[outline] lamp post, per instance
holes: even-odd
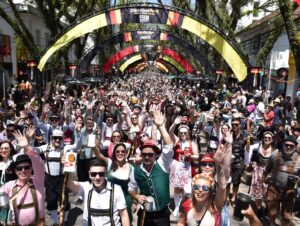
[[[27,62],[27,67],[31,68],[30,69],[30,81],[32,82],[34,79],[34,67],[38,66],[37,65],[37,62],[35,60],[31,60]]]
[[[253,88],[256,88],[257,84],[257,75],[259,72],[259,68],[257,67],[253,67],[252,69],[251,67],[251,72],[253,75],[254,76],[253,81]]]
[[[69,69],[71,73],[71,76],[74,77],[75,77],[75,70],[77,69],[77,65],[73,65],[75,64],[71,65],[70,64]]]
[[[216,69],[217,78],[216,79],[216,83],[218,83],[222,74],[223,74],[223,71],[219,69],[217,71]]]

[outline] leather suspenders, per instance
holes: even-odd
[[[88,199],[87,203],[88,207],[88,226],[92,226],[91,217],[92,216],[101,217],[106,216],[110,216],[111,226],[115,226],[115,224],[113,216],[113,212],[114,194],[114,184],[110,184],[112,185],[112,189],[110,192],[110,204],[109,209],[97,209],[91,208],[91,204],[92,194],[93,189],[90,190],[88,194]]]
[[[50,161],[55,162],[59,162],[60,164],[60,168],[62,169],[61,159],[63,155],[64,150],[62,149],[60,152],[60,157],[49,157],[50,148],[48,144],[47,149],[45,152],[45,159],[47,166],[48,170],[48,174],[51,175],[50,171],[49,162]]]
[[[37,225],[40,219],[39,216],[39,210],[37,197],[36,190],[32,181],[29,181],[29,182],[19,189],[18,188],[17,186],[14,186],[12,190],[12,197],[16,197],[12,200],[13,209],[14,211],[15,221],[15,225],[19,225],[19,222],[17,216],[18,216],[17,211],[18,210],[20,211],[21,209],[32,208],[33,206],[35,213],[35,224]],[[21,203],[17,205],[17,196],[22,194],[25,192],[26,188],[29,188],[30,191],[32,196],[33,201],[32,203],[24,204]]]

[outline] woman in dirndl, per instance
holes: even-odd
[[[174,155],[173,160],[170,167],[170,182],[174,187],[174,198],[175,208],[172,214],[176,217],[178,214],[180,202],[183,194],[186,193],[191,193],[191,186],[192,172],[193,168],[192,166],[193,160],[198,160],[199,158],[198,148],[196,144],[191,140],[189,135],[190,133],[188,125],[180,125],[178,129],[178,138],[174,133],[175,127],[182,121],[180,116],[175,119],[175,120],[170,129],[170,136],[174,144]]]
[[[268,160],[271,154],[275,149],[273,139],[274,135],[272,131],[267,131],[263,133],[263,138],[262,142],[257,143],[250,146],[249,145],[249,144],[245,146],[245,150],[248,151],[251,157],[251,164],[253,168],[252,181],[251,180],[250,192],[249,192],[251,196],[255,201],[260,215],[262,213],[261,209],[262,205],[262,201],[265,197],[267,190],[267,185],[263,180],[263,173],[266,166]]]

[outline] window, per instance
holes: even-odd
[[[260,39],[261,38],[257,37],[253,39],[252,46],[252,50],[254,50],[254,51],[259,49],[260,47]]]

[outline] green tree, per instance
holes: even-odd
[[[289,40],[291,50],[293,53],[295,59],[297,72],[300,74],[300,44],[297,38],[297,31],[295,23],[294,17],[292,14],[294,10],[291,1],[287,0],[278,0],[278,5],[284,22],[284,26]]]

